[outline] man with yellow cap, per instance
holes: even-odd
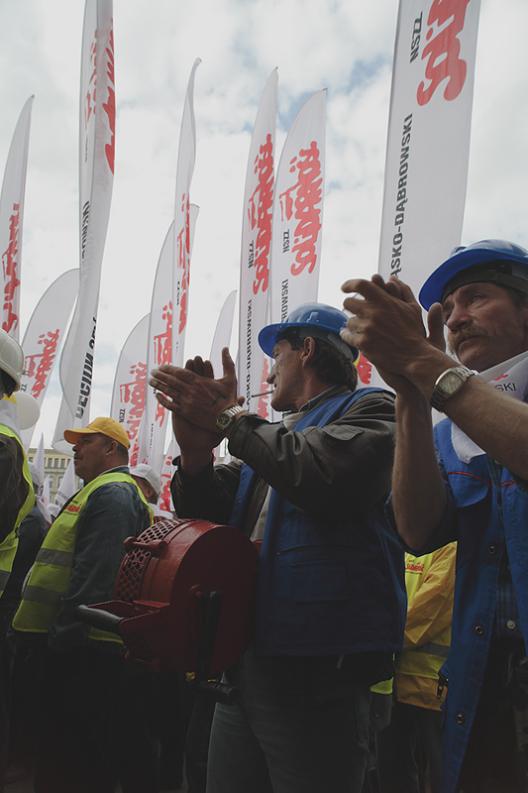
[[[148,527],[151,519],[147,502],[128,470],[129,439],[122,425],[110,418],[99,417],[86,427],[64,431],[65,440],[73,445],[75,473],[83,480],[83,486],[64,506],[50,528],[25,585],[20,606],[13,621],[13,627],[21,639],[46,647],[43,667],[41,744],[38,750],[35,788],[37,792],[113,791],[122,761],[121,746],[115,742],[121,732],[113,720],[119,714],[124,675],[122,642],[118,636],[81,624],[76,615],[77,606],[111,599],[116,577],[124,551],[123,542],[127,536],[137,535]],[[146,780],[137,781],[146,793],[152,789]]]

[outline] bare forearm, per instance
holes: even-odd
[[[469,379],[459,391],[445,403],[445,414],[467,435],[490,456],[521,479],[528,481],[528,405],[521,401],[508,397],[476,376]],[[416,356],[407,376],[420,390],[426,399],[430,398],[436,379],[447,368],[456,365],[456,361],[439,352],[431,355],[430,350],[427,356]]]
[[[446,403],[446,413],[458,427],[462,430],[491,457],[521,479],[528,482],[528,405],[505,395],[475,376],[470,379],[458,393]]]
[[[398,396],[396,403],[397,426],[396,433],[396,446],[393,473],[393,509],[398,532],[410,548],[420,549],[425,545],[440,522],[445,508],[446,498],[445,487],[436,458],[432,430],[431,411],[426,400],[418,395],[411,398]]]

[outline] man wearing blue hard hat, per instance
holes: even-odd
[[[525,791],[528,774],[528,662],[525,655],[528,637],[528,273],[528,250],[503,240],[485,240],[456,250],[427,280],[420,291],[420,301],[428,313],[428,333],[424,330],[420,308],[409,287],[396,279],[349,280],[342,289],[358,294],[345,300],[345,307],[354,314],[342,336],[348,343],[360,347],[396,392],[397,433],[392,500],[396,528],[413,553],[427,553],[453,540],[458,540],[456,584],[451,650],[438,685],[449,688],[445,715],[443,791],[456,791]],[[448,416],[432,429],[431,406]],[[449,354],[443,350],[445,323]]]
[[[380,389],[356,389],[355,352],[340,337],[347,315],[332,307],[316,303],[298,307],[285,321],[263,328],[258,339],[263,350],[274,359],[268,382],[273,387],[272,407],[286,414],[281,422],[271,423],[245,409],[240,400],[233,361],[224,349],[224,378],[214,381],[210,364],[196,357],[185,369],[163,366],[153,372],[150,382],[158,391],[159,402],[172,411],[174,432],[182,453],[171,485],[176,514],[230,523],[255,539],[262,538],[256,596],[254,642],[228,676],[240,693],[236,705],[217,705],[210,743],[207,789],[209,793],[322,793],[353,793],[361,790],[368,756],[369,686],[392,675],[392,655],[401,647],[405,609],[402,552],[385,518],[384,503],[389,490],[392,461],[394,408],[392,395]],[[213,467],[212,450],[226,436],[233,462]]]

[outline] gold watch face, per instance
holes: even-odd
[[[455,393],[460,388],[464,381],[464,379],[457,373],[451,371],[446,374],[439,385],[439,389],[442,395],[447,398]]]
[[[216,418],[216,426],[221,430],[225,430],[230,424],[232,420],[232,416],[225,412],[221,412]]]

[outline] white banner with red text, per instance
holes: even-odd
[[[468,166],[473,89],[480,0],[401,0],[395,46],[388,134],[379,263],[379,272],[386,278],[394,274],[410,285],[416,293],[432,270],[442,262],[460,242],[463,222]]]
[[[147,347],[149,323],[149,316],[147,313],[136,325],[130,333],[122,349],[119,357],[114,380],[110,413],[111,417],[123,424],[129,438],[132,449],[137,436],[144,411],[147,386]]]
[[[300,110],[289,132],[283,147],[276,177],[272,231],[271,298],[271,322],[282,322],[291,311],[303,303],[317,301],[319,271],[320,267],[324,188],[326,97],[326,89],[312,95]]]
[[[37,401],[40,407],[44,399],[49,383],[58,351],[65,336],[78,288],[79,274],[78,268],[63,273],[49,286],[40,299],[32,314],[23,338],[22,346],[24,353],[24,371],[21,381],[21,390],[31,394]],[[27,449],[31,442],[33,432],[32,428],[21,433],[23,442]]]
[[[78,300],[62,356],[60,370],[63,397],[53,441],[54,448],[68,453],[71,447],[63,441],[64,428],[84,426],[88,423],[94,361],[97,315],[101,268],[111,202],[114,172],[115,134],[114,42],[113,37],[112,0],[86,0],[83,33],[81,64],[80,125],[79,147],[80,171],[79,199],[80,247],[80,279]]]
[[[172,301],[174,308],[174,330],[172,340],[172,361],[175,366],[181,366],[183,362],[185,334],[188,314],[191,252],[190,186],[196,157],[196,135],[193,100],[195,72],[201,61],[198,57],[194,62],[189,79],[185,100],[180,132],[176,178],[175,210],[173,231],[174,239],[174,278],[172,284]]]
[[[154,282],[149,319],[149,327],[147,337],[147,383],[151,370],[161,365],[172,363],[173,304],[171,299],[174,270],[174,220],[166,235],[160,254]],[[146,392],[144,417],[139,432],[139,443],[137,451],[133,450],[136,463],[146,463],[160,471],[164,454],[167,418],[167,411],[158,402],[152,388],[147,387]],[[190,206],[190,246],[191,252],[199,208],[195,205]]]
[[[26,178],[31,115],[33,95],[24,104],[17,122],[9,150],[5,168],[0,199],[0,249],[2,261],[2,275],[0,281],[2,288],[2,329],[18,340],[20,336],[20,302],[22,238]]]
[[[246,176],[243,212],[240,276],[238,376],[240,393],[245,396],[245,405],[253,412],[257,412],[264,418],[269,418],[268,397],[258,396],[260,392],[269,390],[262,386],[269,372],[268,360],[258,345],[258,334],[267,321],[269,302],[273,204],[274,188],[275,138],[277,108],[278,72],[276,68],[269,77],[260,101],[251,141]]]

